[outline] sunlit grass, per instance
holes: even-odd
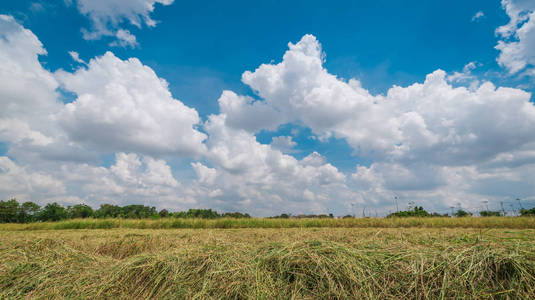
[[[184,219],[176,218],[148,219],[137,220],[133,219],[78,219],[55,222],[41,222],[25,224],[0,224],[0,230],[48,230],[71,229],[102,229],[121,228],[154,229],[199,228],[309,228],[313,227],[346,228],[407,228],[412,227],[435,228],[516,228],[520,229],[535,228],[535,217],[482,217],[448,218],[358,218],[336,219],[277,219],[259,218],[237,219]]]
[[[4,231],[0,248],[0,299],[36,298],[41,299],[296,299],[535,299],[535,230],[529,229],[402,228],[301,228],[279,229],[192,229],[170,230],[119,228],[121,229],[88,230]],[[158,223],[144,221],[145,225]]]

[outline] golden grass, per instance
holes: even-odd
[[[397,228],[301,228],[279,229],[191,229],[170,230],[118,228],[120,229],[88,230],[3,231],[0,246],[0,299],[96,299],[365,299],[535,299],[535,229]]]

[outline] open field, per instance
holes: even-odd
[[[119,228],[142,229],[164,229],[193,228],[197,229],[222,228],[228,229],[233,228],[325,228],[408,228],[412,227],[431,228],[499,228],[522,229],[535,229],[535,217],[495,217],[475,218],[471,217],[457,218],[442,217],[428,218],[411,217],[409,218],[360,218],[332,219],[328,218],[320,219],[283,219],[253,218],[233,219],[229,218],[213,219],[190,219],[176,218],[144,219],[140,220],[134,219],[77,219],[54,222],[40,222],[24,224],[0,224],[0,230],[49,230],[72,229],[106,229]]]
[[[155,229],[35,230],[20,231],[6,230],[11,226],[1,225],[3,231],[0,246],[0,299],[15,299],[26,298],[49,299],[95,298],[112,299],[355,299],[535,299],[535,229],[417,228],[322,228],[190,229],[167,230]]]

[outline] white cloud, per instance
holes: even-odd
[[[176,209],[197,203],[191,196],[192,192],[182,186],[172,174],[170,166],[163,160],[155,159],[149,156],[139,156],[133,153],[115,153],[115,164],[108,168],[92,166],[87,164],[77,164],[69,163],[61,165],[60,170],[56,172],[58,177],[62,178],[71,191],[74,191],[79,198],[90,204],[112,203],[122,205],[135,203]]]
[[[42,67],[38,59],[38,55],[46,55],[46,51],[41,43],[33,33],[20,25],[10,16],[0,15],[0,107],[0,141],[33,145],[44,145],[49,144],[53,141],[52,136],[56,134],[54,127],[49,121],[50,116],[59,110],[62,106],[57,99],[58,95],[56,91],[58,84],[53,75]]]
[[[110,42],[110,46],[119,46],[124,47],[129,46],[133,48],[137,46],[138,44],[136,38],[133,34],[131,34],[129,30],[119,29],[116,33],[115,35],[117,39],[118,40],[111,43]]]
[[[477,68],[476,62],[470,62],[464,66],[462,72],[453,72],[453,74],[449,74],[446,78],[448,81],[458,83],[466,82],[470,82],[471,84],[472,90],[476,89],[479,85],[480,83],[472,73],[472,69],[473,70]]]
[[[75,51],[70,51],[68,52],[71,57],[75,62],[83,64],[86,64],[85,61],[84,61],[79,57],[79,53]]]
[[[88,40],[100,39],[103,36],[114,36],[119,40],[111,45],[129,46],[133,47],[137,45],[135,37],[127,30],[121,28],[125,22],[140,29],[144,25],[151,27],[156,26],[157,22],[151,18],[150,14],[154,11],[155,4],[168,5],[172,4],[174,0],[131,0],[127,1],[119,0],[77,0],[79,10],[81,14],[85,15],[91,20],[92,26],[91,30],[83,29],[83,37]]]
[[[484,17],[484,13],[481,11],[479,11],[475,13],[471,20],[473,22],[478,20]]]
[[[240,210],[246,210],[261,215],[266,215],[278,211],[297,213],[324,213],[336,207],[345,206],[341,200],[356,196],[345,184],[345,175],[340,172],[333,166],[324,162],[324,158],[308,159],[315,162],[300,161],[268,145],[258,143],[254,135],[242,129],[235,129],[227,126],[225,114],[211,115],[205,127],[209,137],[206,143],[208,148],[207,157],[213,168],[197,163],[193,164],[200,181],[204,184],[205,194],[215,190],[223,193],[215,200],[223,201],[225,209]],[[309,190],[304,195],[303,190]]]
[[[262,129],[272,130],[276,130],[278,126],[286,121],[285,116],[267,103],[263,101],[255,101],[250,97],[237,95],[237,94],[231,91],[225,90],[218,100],[220,112],[230,116],[226,120],[228,126],[235,128],[244,129],[250,132],[256,132]]]
[[[18,165],[7,157],[0,155],[0,199],[16,198],[20,201],[26,201],[39,199],[41,203],[43,203],[55,199],[56,196],[65,194],[66,190],[63,182],[45,173],[31,171]]]
[[[281,63],[261,65],[256,71],[243,73],[243,80],[264,99],[265,103],[283,114],[291,122],[301,122],[311,128],[313,132],[321,137],[333,136],[345,139],[360,155],[369,156],[377,160],[411,161],[424,159],[430,163],[461,165],[485,160],[500,153],[512,150],[535,139],[533,131],[535,124],[535,108],[530,101],[530,94],[520,90],[507,88],[498,88],[487,82],[471,90],[461,87],[455,88],[448,84],[445,71],[438,70],[427,76],[423,84],[417,83],[407,87],[395,86],[388,91],[386,96],[373,96],[358,84],[343,81],[328,73],[322,66],[323,58],[320,45],[313,36],[306,35],[295,45],[291,44]],[[235,110],[228,115],[233,118],[241,115],[233,112],[248,111],[248,117],[254,119],[250,110],[244,108]],[[476,64],[468,64],[464,71],[469,72]]]
[[[535,2],[526,0],[502,0],[502,5],[510,19],[509,23],[498,28],[496,32],[502,39],[498,41],[498,45],[495,48],[501,52],[497,60],[499,64],[507,69],[510,74],[514,74],[525,69],[527,75],[533,72],[535,64],[535,51],[532,50],[535,48]]]
[[[276,137],[273,137],[272,140],[271,145],[272,147],[281,151],[286,152],[291,151],[291,149],[298,145],[297,144],[297,143],[293,141],[291,136],[280,136]]]
[[[128,151],[157,155],[171,154],[195,155],[203,152],[205,135],[194,128],[200,123],[200,118],[195,110],[174,99],[168,89],[167,82],[156,75],[152,69],[142,64],[138,59],[133,58],[123,61],[110,52],[106,52],[103,56],[91,59],[86,69],[82,67],[73,73],[58,71],[56,76],[64,88],[77,94],[78,98],[74,102],[66,104],[64,108],[56,117],[71,139],[100,150],[113,152]]]

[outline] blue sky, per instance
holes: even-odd
[[[342,215],[352,203],[380,209],[383,213],[391,209],[390,193],[398,193],[441,211],[455,202],[475,210],[482,200],[497,194],[513,194],[508,188],[516,190],[530,202],[535,188],[522,174],[532,171],[531,96],[517,95],[516,90],[532,93],[535,86],[533,64],[535,55],[529,46],[532,30],[522,37],[521,29],[535,21],[528,17],[514,23],[515,17],[533,14],[533,6],[527,1],[329,1],[237,1],[185,2],[168,0],[138,0],[143,6],[121,1],[110,1],[112,8],[103,1],[32,1],[0,3],[0,14],[14,18],[8,21],[28,30],[42,43],[48,54],[38,56],[40,66],[57,82],[58,101],[75,104],[76,112],[42,135],[59,135],[63,140],[44,144],[86,155],[75,163],[113,171],[119,164],[121,152],[129,155],[130,163],[141,166],[138,171],[145,175],[150,169],[143,157],[164,161],[178,185],[152,187],[158,191],[157,206],[181,209],[193,206],[208,206],[224,210],[243,210],[262,215],[289,210],[293,213],[334,211]],[[167,82],[172,97],[197,113],[200,118],[185,124],[193,130],[191,140],[200,139],[197,148],[207,147],[206,151],[194,151],[180,143],[155,149],[127,138],[135,134],[106,119],[105,123],[80,124],[88,115],[80,107],[84,93],[102,101],[104,107],[115,100],[105,83],[82,87],[75,78],[79,70],[98,70],[88,60],[103,58],[108,50],[114,55],[100,65],[134,58]],[[393,85],[407,87],[425,81],[427,76],[440,69],[445,71],[444,80],[453,90],[462,85],[474,93],[467,98],[477,97],[499,99],[477,109],[490,115],[499,110],[504,114],[503,121],[518,120],[506,134],[484,124],[493,120],[459,121],[443,115],[443,124],[458,123],[460,127],[440,128],[432,124],[432,118],[440,118],[415,97],[410,104],[399,105],[367,120],[367,115],[357,116],[363,108],[355,108],[355,117],[335,113],[337,104],[333,102],[333,113],[326,111],[327,119],[339,120],[325,125],[314,108],[283,102],[298,94],[322,90],[324,86],[347,85],[350,79],[358,80],[372,102],[397,101],[387,96]],[[243,130],[259,143],[295,162],[297,169],[306,169],[305,159],[316,152],[322,157],[322,163],[335,168],[343,187],[325,186],[321,183],[290,183],[285,191],[278,190],[273,182],[247,182],[233,187],[227,183],[241,172],[232,165],[232,157],[248,156],[226,144],[226,162],[212,140],[227,142],[232,136],[219,137],[209,129],[210,115],[224,117],[229,130]],[[59,164],[53,168],[43,157],[52,147],[37,150],[23,143],[19,132],[0,136],[0,154],[21,168],[47,176],[61,188],[35,201],[86,202],[96,206],[106,199],[117,199],[117,192],[90,193],[87,186],[70,181],[68,173],[79,167],[66,155],[54,154]],[[289,44],[320,45],[324,57],[321,74],[311,84],[281,87],[271,95],[273,88],[265,86],[266,75],[254,71],[262,64],[278,65]],[[253,98],[256,103],[274,109],[273,117],[285,120],[268,126],[250,123],[267,115],[265,110],[257,116],[244,104],[242,113],[222,111],[218,100],[224,90]],[[405,124],[403,114],[421,115],[425,128],[440,138],[423,146],[404,128],[361,129],[362,124]],[[442,133],[469,131],[479,139],[477,145],[467,144],[467,149],[482,148],[481,153],[463,154],[465,150],[445,141],[451,137]],[[476,95],[475,90],[488,80],[498,87],[511,87],[513,95]],[[528,111],[517,111],[522,105],[509,105],[511,111],[504,112],[497,103],[505,97],[518,97]],[[474,183],[456,191],[452,173],[471,177]],[[514,165],[506,175],[488,167],[504,159]],[[197,162],[217,173],[216,179],[203,183],[203,167],[191,167]],[[284,149],[270,143],[276,137],[291,137],[292,146]],[[1,196],[38,197],[22,189],[6,190]],[[263,157],[261,164],[269,169],[261,178],[282,178]],[[112,138],[92,135],[96,127],[118,132]],[[59,107],[53,111],[35,112],[58,118],[66,115],[65,108]],[[115,35],[125,29],[136,42],[129,44]],[[507,24],[514,26],[514,35],[499,34],[497,29]],[[122,201],[147,202],[147,197],[121,195]],[[500,40],[519,55],[508,57],[507,50],[495,49]],[[389,179],[395,172],[412,179],[411,183]],[[496,192],[496,184],[485,184],[490,180],[505,182],[500,193]],[[241,80],[245,71],[254,72],[249,84]],[[321,82],[324,73],[336,76],[336,81]],[[336,98],[315,99],[328,107]],[[76,51],[83,63],[74,61],[68,51]],[[248,116],[254,119],[237,125],[231,122]],[[264,190],[272,200],[264,199],[253,191]],[[135,99],[136,89],[121,82]],[[178,130],[164,137],[173,139],[174,134],[187,132]],[[305,73],[297,75],[303,82],[309,79]],[[28,123],[35,130],[44,123]],[[465,114],[464,108],[459,104],[457,114]],[[520,70],[510,71],[519,63],[524,65]],[[437,104],[433,110],[450,110]],[[10,98],[5,95],[3,105],[9,105]],[[314,41],[302,38],[308,34],[314,36]],[[186,191],[185,186],[195,186],[195,191]],[[306,195],[290,191],[292,186]],[[16,131],[13,124],[5,132]],[[171,194],[181,194],[173,201]],[[156,120],[160,117],[146,113]],[[4,38],[10,34],[6,28]]]

